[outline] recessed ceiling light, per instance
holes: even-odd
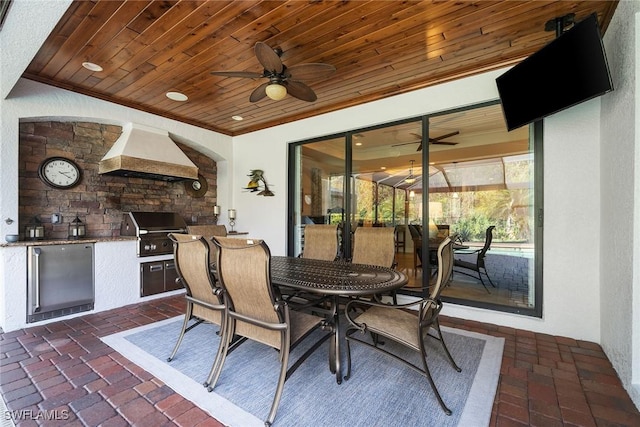
[[[356,142],[355,145],[358,146],[362,146],[363,145],[362,142]]]
[[[386,170],[386,167],[385,166],[381,166],[380,170],[381,169],[382,170]]]
[[[172,100],[177,101],[183,102],[188,100],[188,97],[184,94],[177,92],[176,92],[171,91],[166,93],[166,97]]]
[[[243,117],[238,115],[235,115],[231,117],[233,120],[238,121],[242,121],[243,119]]]
[[[82,65],[85,68],[91,71],[98,72],[99,72],[103,71],[103,67],[100,66],[100,65],[90,62],[83,62]]]

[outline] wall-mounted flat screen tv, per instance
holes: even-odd
[[[594,13],[565,32],[548,44],[497,78],[496,82],[508,130],[512,130],[613,90],[613,86],[597,21],[597,17]]]

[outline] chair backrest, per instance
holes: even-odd
[[[310,224],[305,226],[304,231],[304,248],[301,257],[306,258],[332,261],[336,259],[338,251],[338,224]]]
[[[223,301],[214,293],[216,289],[215,282],[210,273],[210,251],[208,243],[202,235],[171,233],[167,236],[173,241],[175,266],[180,280],[185,287],[187,295],[193,299],[208,304],[220,305]],[[193,314],[197,317],[205,319],[220,325],[220,312],[208,309],[195,301]]]
[[[275,300],[275,293],[271,284],[270,271],[270,252],[268,246],[262,240],[221,237],[213,237],[213,242],[218,249],[218,275],[221,287],[223,288],[229,310],[242,316],[272,325],[284,323],[283,316],[274,308]],[[236,319],[235,332],[240,335],[273,347],[280,350],[282,340],[280,331],[266,328],[247,322]]]
[[[209,246],[211,253],[210,257],[211,259],[211,263],[214,264],[217,262],[217,248],[212,241],[212,237],[216,236],[227,237],[227,230],[225,225],[207,224],[209,225],[191,225],[187,226],[187,232],[190,234],[195,234],[203,236],[207,242]]]
[[[452,273],[453,259],[453,243],[452,236],[448,236],[439,244],[437,251],[438,268],[435,282],[431,288],[429,298],[434,300],[438,299],[445,284],[449,282]]]
[[[395,265],[395,231],[393,227],[358,227],[355,232],[354,237],[354,243],[352,261],[353,263],[375,265],[390,268]]]
[[[187,230],[189,234],[198,234],[203,236],[208,239],[214,236],[218,236],[227,237],[227,230],[225,225],[209,224],[207,225],[191,225],[187,226]]]
[[[193,234],[200,235],[204,237],[209,245],[212,252],[211,259],[212,257],[212,262],[215,262],[216,254],[216,249],[210,239],[214,236],[218,236],[227,237],[227,230],[225,225],[207,224],[209,225],[191,225],[187,226],[187,234]]]
[[[413,240],[419,239],[422,237],[420,232],[417,226],[413,224],[409,224],[408,226],[411,236]]]
[[[492,241],[493,236],[492,233],[494,228],[495,230],[495,226],[491,225],[493,226],[489,226],[486,230],[486,235],[484,245],[478,255],[478,259],[482,259],[485,257],[486,253],[490,248]]]

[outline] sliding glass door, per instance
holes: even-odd
[[[535,185],[536,165],[535,144],[527,126],[508,133],[503,126],[497,126],[503,119],[499,105],[488,105],[477,108],[444,113],[429,118],[430,141],[429,148],[429,224],[435,227],[439,236],[448,233],[457,235],[458,244],[455,250],[453,280],[442,292],[443,299],[453,302],[472,301],[478,306],[504,305],[514,311],[534,309],[536,300],[535,271],[536,260]],[[487,240],[488,229],[491,241]]]
[[[434,265],[432,250],[447,235],[455,235],[458,240],[453,278],[443,292],[443,298],[451,302],[539,316],[541,312],[541,226],[534,221],[542,200],[541,166],[541,124],[507,132],[499,103],[491,103],[347,132],[343,134],[291,144],[289,160],[290,182],[290,209],[289,255],[296,256],[304,249],[304,225],[312,223],[338,223],[341,236],[341,255],[348,260],[351,254],[351,235],[357,227],[394,227],[397,239],[396,267],[409,277],[409,285],[400,292],[415,296],[428,287]],[[492,242],[484,251],[487,232],[491,226]]]

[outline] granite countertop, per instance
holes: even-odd
[[[10,243],[5,242],[0,244],[0,247],[27,246],[43,246],[50,245],[73,244],[93,243],[102,242],[118,241],[137,240],[137,236],[119,236],[117,237],[91,237],[80,239],[71,239],[67,238],[55,239],[31,240],[22,240]]]

